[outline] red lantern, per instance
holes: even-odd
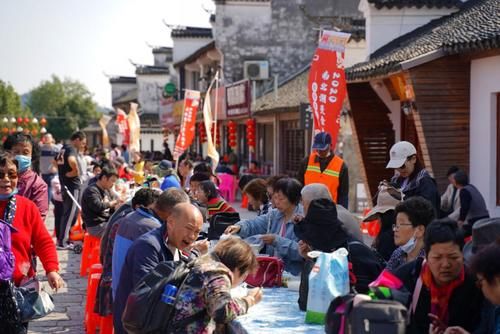
[[[246,122],[247,127],[247,131],[246,135],[247,139],[247,143],[250,148],[255,148],[255,141],[256,137],[255,132],[255,120],[253,119],[248,119]]]
[[[31,132],[33,136],[36,136],[38,134],[38,130],[37,129],[33,129]]]
[[[30,119],[27,117],[24,118],[24,123],[27,124],[30,122]]]
[[[23,118],[22,117],[18,117],[17,119],[17,123],[20,124],[23,122]]]
[[[44,127],[46,125],[47,121],[43,116],[40,121],[41,126]]]
[[[203,122],[202,122],[198,124],[199,137],[201,142],[203,143],[207,141],[206,132],[205,126]]]

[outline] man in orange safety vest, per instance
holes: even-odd
[[[298,173],[298,178],[304,186],[313,183],[321,183],[327,186],[335,203],[348,208],[349,181],[347,164],[339,157],[334,154],[331,146],[332,142],[330,134],[325,132],[321,132],[315,135],[312,148],[313,152],[303,160]]]

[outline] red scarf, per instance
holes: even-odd
[[[431,300],[431,313],[437,316],[443,323],[447,325],[449,318],[448,309],[449,301],[454,290],[458,287],[463,284],[465,275],[464,267],[461,271],[457,279],[454,280],[446,285],[440,286],[436,285],[429,267],[425,262],[421,272],[421,278],[424,285],[430,290]]]

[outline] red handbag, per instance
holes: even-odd
[[[282,286],[282,275],[284,268],[284,264],[282,260],[277,257],[265,256],[258,256],[257,259],[259,265],[258,269],[256,273],[247,277],[246,282],[248,284],[255,287],[267,287]]]

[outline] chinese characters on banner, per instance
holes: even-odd
[[[228,118],[232,117],[241,116],[250,116],[250,80],[243,80],[226,86],[226,113]]]
[[[126,145],[128,146],[130,142],[130,133],[128,124],[127,115],[123,110],[118,108],[116,111],[117,112],[116,119],[116,124],[118,127],[118,131],[123,137],[122,144]]]
[[[174,151],[174,160],[178,161],[178,159],[191,144],[194,138],[195,132],[195,126],[196,116],[200,101],[200,91],[185,90],[184,110],[179,135],[178,135]]]
[[[345,47],[350,37],[350,34],[339,32],[324,30],[321,36],[319,44],[312,61],[309,77],[309,100],[312,108],[315,133],[322,132],[329,132],[332,138],[332,146],[335,146],[340,126],[340,115],[346,93],[346,88],[344,68],[344,55]]]

